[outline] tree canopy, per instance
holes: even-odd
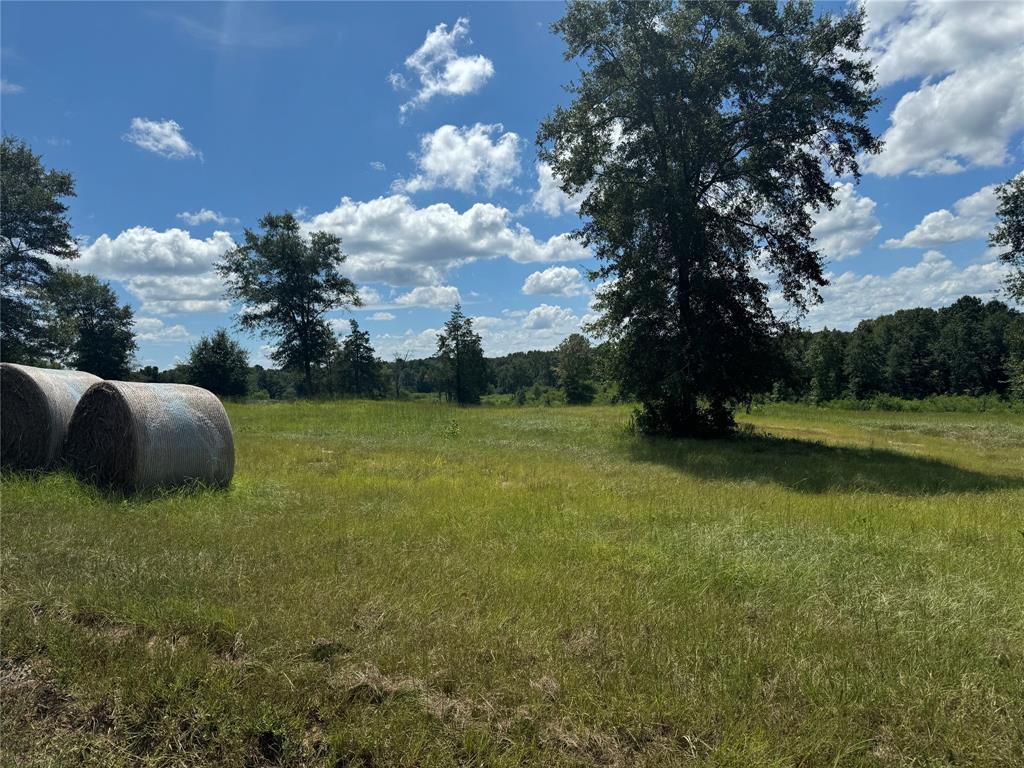
[[[565,40],[566,58],[583,60],[580,78],[569,86],[573,103],[555,109],[538,131],[541,153],[568,194],[582,195],[580,238],[603,264],[590,277],[606,281],[595,299],[600,316],[593,329],[615,341],[619,354],[615,371],[623,392],[641,400],[640,426],[648,431],[680,435],[719,434],[730,429],[734,405],[771,384],[773,339],[783,326],[769,307],[768,275],[798,312],[819,299],[817,289],[826,283],[821,256],[811,235],[814,210],[834,207],[837,195],[825,172],[859,177],[858,154],[878,151],[880,144],[866,123],[875,104],[873,72],[862,47],[863,11],[816,16],[811,3],[729,3],[613,0],[602,4],[575,0],[553,28]]]
[[[6,136],[0,145],[0,352],[5,361],[29,363],[38,362],[51,356],[53,340],[48,331],[50,323],[45,306],[45,284],[53,273],[53,267],[47,258],[72,259],[78,256],[64,199],[75,195],[74,180],[69,172],[46,169],[38,156],[22,140]]]
[[[228,297],[243,303],[237,322],[243,329],[257,330],[276,344],[271,356],[276,363],[302,371],[307,395],[313,393],[313,369],[326,362],[336,345],[334,335],[324,316],[328,311],[361,305],[356,285],[340,272],[347,256],[341,251],[341,238],[326,232],[314,232],[308,237],[303,235],[298,221],[291,212],[278,215],[268,214],[260,220],[261,235],[247,228],[244,233],[244,243],[227,252],[216,269],[226,282]]]
[[[205,388],[220,396],[245,396],[248,392],[249,360],[247,351],[235,340],[230,337],[226,329],[217,329],[213,334],[203,337],[191,347],[186,368],[186,381],[191,384]]]
[[[370,342],[370,334],[361,329],[354,319],[350,321],[350,334],[344,338],[337,353],[339,390],[344,393],[365,396],[379,395],[382,390],[381,373],[381,365]]]
[[[591,345],[587,338],[581,334],[575,333],[564,339],[557,349],[558,356],[557,373],[559,384],[564,391],[566,402],[573,404],[585,404],[593,401],[595,393],[595,389],[592,381],[594,370]]]
[[[438,336],[438,359],[440,364],[444,390],[449,400],[462,404],[477,404],[486,387],[487,369],[483,354],[481,338],[473,329],[472,320],[462,312],[460,304],[456,304],[449,319]]]
[[[137,348],[134,331],[134,314],[130,306],[120,304],[115,293],[107,283],[99,281],[95,276],[78,274],[64,269],[57,269],[51,274],[45,285],[46,300],[52,309],[50,333],[53,350],[53,360],[67,367],[89,372],[106,379],[126,380],[135,364],[134,355]]]
[[[997,226],[990,236],[990,245],[1001,249],[999,259],[1012,268],[1006,284],[1011,296],[1020,302],[1024,302],[1024,172],[1020,172],[1017,176],[996,188],[996,194],[998,205],[996,213],[998,220]]]

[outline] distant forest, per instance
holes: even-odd
[[[793,331],[777,338],[776,373],[772,387],[762,395],[780,401],[824,402],[840,399],[862,400],[882,396],[917,400],[936,395],[985,396],[1024,400],[1024,314],[999,301],[986,302],[966,295],[950,306],[937,310],[926,308],[907,309],[862,322],[853,330]],[[560,350],[531,351],[486,358],[486,395],[510,396],[513,402],[550,404],[563,401],[560,377]],[[375,382],[359,394],[380,397],[439,395],[444,391],[444,375],[437,357],[411,360],[377,361]],[[296,373],[254,366],[249,369],[249,392],[257,397],[276,399],[293,397],[302,386]],[[598,402],[614,402],[618,399],[610,370],[615,350],[606,342],[590,348],[593,392]],[[346,394],[343,373],[329,368],[319,371],[321,394]],[[163,372],[148,366],[137,373],[142,380],[159,381],[187,380],[185,366]]]

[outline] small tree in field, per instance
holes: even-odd
[[[459,304],[456,303],[451,316],[438,336],[438,359],[440,364],[442,381],[448,400],[463,404],[478,404],[486,384],[486,362],[483,355],[481,337],[473,331],[472,320],[464,315]]]
[[[567,404],[589,404],[594,399],[595,391],[592,381],[594,370],[591,345],[587,338],[580,334],[571,334],[557,347],[558,361],[556,372],[560,385],[564,392]]]
[[[350,322],[350,333],[343,341],[338,353],[338,358],[342,391],[355,395],[368,396],[377,394],[380,390],[380,363],[370,342],[369,333],[360,329],[358,323],[353,318]]]
[[[569,86],[573,102],[555,109],[537,133],[542,155],[567,194],[583,196],[579,237],[603,265],[591,277],[606,279],[594,303],[601,316],[592,328],[613,342],[617,355],[614,372],[623,393],[642,402],[636,423],[645,431],[673,435],[713,436],[731,431],[736,404],[771,386],[776,338],[784,327],[771,310],[765,274],[770,274],[786,300],[799,310],[820,299],[817,288],[827,283],[811,232],[815,210],[836,205],[836,191],[827,174],[859,176],[858,155],[881,148],[866,121],[875,104],[873,68],[863,48],[864,14],[860,8],[841,15],[817,14],[811,2],[674,2],[670,0],[574,0],[553,28],[565,40],[566,58],[583,60],[579,78]]]
[[[1013,298],[1024,303],[1024,171],[1012,179],[996,188],[996,196],[999,202],[997,210],[998,225],[989,237],[991,246],[1003,249],[999,256],[1000,260],[1012,267],[1006,283],[1008,291]]]
[[[201,338],[190,350],[189,359],[186,365],[187,383],[204,388],[220,396],[244,396],[248,394],[249,382],[249,361],[247,351],[235,340],[230,337],[225,329],[218,329],[213,334]]]
[[[91,275],[82,275],[62,269],[56,269],[49,275],[45,289],[45,297],[52,314],[49,333],[55,361],[67,367],[85,371],[106,379],[126,380],[132,370],[137,343],[135,338],[133,310],[127,305],[121,305],[110,286]]]
[[[324,316],[328,311],[361,305],[355,284],[339,271],[346,258],[342,251],[340,237],[326,232],[313,232],[308,238],[304,236],[294,215],[286,212],[280,215],[268,214],[260,220],[261,234],[245,229],[244,244],[228,251],[216,268],[227,282],[227,296],[244,304],[237,321],[243,329],[256,330],[277,343],[270,357],[277,363],[302,372],[306,395],[314,391],[313,370],[324,364],[335,347],[334,336]]]
[[[12,137],[4,137],[0,146],[0,282],[0,356],[4,361],[29,363],[46,361],[52,356],[54,339],[50,335],[52,320],[47,308],[47,285],[55,269],[47,258],[72,259],[79,255],[71,233],[66,204],[61,199],[75,196],[74,181],[70,173],[45,169],[41,160],[24,142]]]

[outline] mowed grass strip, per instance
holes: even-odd
[[[62,475],[3,478],[3,760],[6,765],[764,765],[769,766],[1020,765],[1024,758],[1024,421],[1013,415],[844,412],[775,405],[744,416],[750,434],[727,442],[655,441],[630,435],[627,407],[456,409],[428,403],[303,403],[230,405],[238,452],[237,479],[230,493],[195,491],[139,500],[111,499]]]

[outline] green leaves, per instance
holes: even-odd
[[[77,246],[71,236],[66,204],[60,198],[75,196],[74,181],[70,173],[46,169],[38,156],[21,140],[8,136],[0,144],[0,347],[5,361],[30,363],[50,360],[55,341],[49,332],[45,292],[46,284],[54,271],[46,256],[69,260],[78,256]]]
[[[857,155],[879,151],[865,118],[875,105],[873,74],[860,42],[863,31],[863,12],[815,17],[811,3],[737,5],[717,2],[662,2],[573,2],[553,29],[565,39],[567,57],[580,59],[584,70],[568,88],[574,99],[568,107],[555,109],[538,131],[541,159],[551,165],[566,194],[584,194],[580,211],[585,221],[577,234],[603,264],[594,276],[609,280],[596,303],[601,316],[594,328],[616,341],[620,356],[616,369],[623,392],[638,397],[650,417],[640,421],[654,431],[688,435],[729,423],[728,410],[770,384],[774,337],[783,328],[769,306],[764,273],[770,273],[782,294],[798,311],[819,300],[817,288],[825,283],[822,261],[810,233],[814,210],[835,205],[835,192],[824,172],[859,174]]]
[[[471,319],[462,312],[460,304],[456,304],[449,319],[438,337],[438,360],[440,365],[442,384],[449,400],[462,404],[477,404],[485,388],[487,370],[480,336],[474,332]]]
[[[361,305],[355,284],[340,272],[346,258],[342,251],[340,237],[326,232],[314,232],[307,238],[302,234],[299,222],[289,211],[279,215],[269,213],[260,220],[261,234],[245,229],[243,244],[225,254],[216,268],[227,284],[227,296],[244,304],[236,319],[241,328],[260,331],[263,336],[277,341],[271,356],[276,362],[302,371],[307,395],[313,392],[313,367],[325,363],[336,345],[333,333],[323,316],[327,311]]]
[[[186,378],[188,383],[202,387],[220,396],[245,396],[248,392],[248,353],[239,343],[230,337],[225,329],[217,329],[212,335],[203,337],[190,349],[189,358],[186,368]]]
[[[990,245],[1003,249],[1000,254],[999,259],[1010,266],[1012,271],[1008,277],[1006,285],[1010,295],[1019,301],[1024,302],[1024,172],[996,188],[996,194],[999,204],[996,212],[999,222],[990,236]]]

